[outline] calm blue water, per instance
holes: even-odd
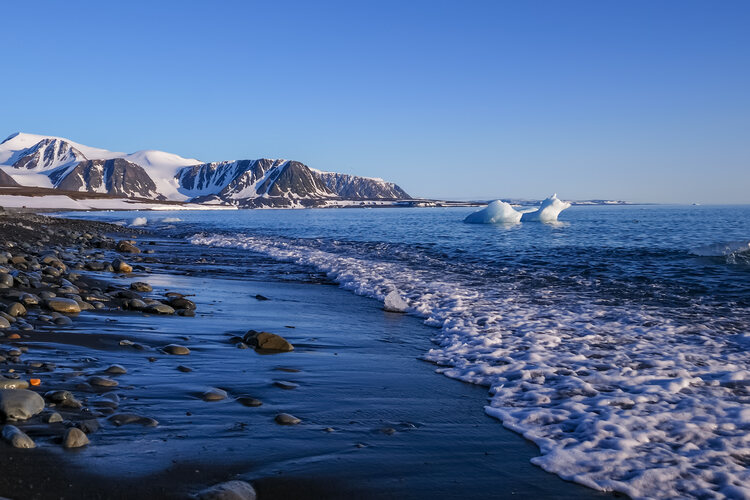
[[[586,206],[564,210],[557,224],[528,222],[512,226],[463,224],[472,208],[399,209],[272,210],[156,213],[117,212],[68,215],[128,223],[142,215],[150,226],[209,248],[235,249],[237,258],[259,256],[321,272],[353,292],[380,300],[393,295],[405,302],[405,309],[436,328],[435,347],[423,357],[438,364],[446,375],[490,387],[491,403],[485,410],[539,445],[543,455],[535,462],[549,471],[593,487],[620,490],[632,496],[676,496],[717,497],[750,482],[744,457],[750,456],[750,445],[745,437],[750,427],[750,284],[750,206]],[[180,217],[180,222],[162,223],[165,217]]]

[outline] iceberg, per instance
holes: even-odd
[[[555,193],[552,196],[544,200],[538,209],[528,212],[519,212],[513,208],[510,204],[497,200],[492,202],[485,208],[471,214],[464,219],[464,222],[478,224],[499,224],[497,223],[513,224],[524,221],[554,222],[558,220],[559,213],[570,207],[570,203],[559,200]]]
[[[520,222],[523,214],[517,211],[509,204],[499,200],[490,203],[483,209],[471,214],[464,219],[465,223],[486,224],[496,224],[500,223],[513,224]]]

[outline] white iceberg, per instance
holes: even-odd
[[[485,208],[471,214],[464,219],[464,222],[469,223],[482,224],[515,223],[527,221],[554,222],[558,220],[559,213],[570,207],[570,203],[562,201],[554,194],[552,196],[544,200],[541,205],[537,210],[522,213],[514,209],[510,204],[497,200],[492,202]]]
[[[465,218],[464,222],[471,223],[482,224],[517,223],[521,221],[523,214],[517,211],[509,204],[499,200],[491,202],[486,208],[471,214]]]
[[[384,301],[384,311],[390,312],[403,313],[407,311],[408,307],[407,303],[401,296],[398,292],[394,290],[387,294]]]

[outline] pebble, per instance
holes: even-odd
[[[189,355],[190,351],[187,347],[175,344],[169,344],[163,348],[163,351],[168,354],[177,355]]]
[[[111,378],[99,376],[93,376],[88,379],[89,384],[93,386],[104,387],[114,387],[119,385],[119,383]]]
[[[196,500],[256,500],[257,496],[253,487],[248,482],[236,480],[215,485],[199,492],[192,497]]]
[[[0,389],[0,415],[6,419],[22,420],[26,420],[39,413],[43,410],[45,405],[44,400],[40,395],[32,391],[24,389]]]
[[[274,381],[274,386],[275,386],[282,389],[289,390],[295,389],[299,387],[299,384],[287,381]]]
[[[194,370],[191,368],[183,365],[179,365],[177,368],[177,370],[178,370],[185,373],[191,372]]]
[[[248,396],[240,396],[235,400],[244,406],[249,407],[258,407],[263,405],[262,401],[258,399]]]
[[[45,413],[42,415],[42,421],[46,423],[58,423],[63,421],[63,419],[60,413],[54,411],[50,411]]]
[[[127,413],[119,413],[109,417],[108,420],[117,426],[132,424],[137,424],[149,427],[155,427],[159,424],[155,419],[135,414]]]
[[[14,317],[23,316],[27,314],[27,311],[23,304],[18,302],[14,302],[7,306],[6,311],[7,314]]]
[[[35,448],[36,445],[32,439],[22,431],[13,425],[4,425],[2,432],[2,438],[8,443],[15,448],[28,449]]]
[[[83,447],[90,443],[89,439],[83,431],[74,427],[72,427],[67,429],[64,435],[63,440],[63,447],[67,449]]]
[[[203,400],[209,402],[225,400],[228,396],[227,392],[223,390],[215,388],[211,388],[203,393],[201,397]]]
[[[280,425],[296,425],[302,421],[298,418],[286,413],[281,413],[275,416],[275,422]]]
[[[110,366],[105,370],[105,371],[110,374],[126,374],[128,370],[124,367],[118,364],[114,364]]]
[[[74,300],[65,298],[53,297],[45,300],[45,306],[50,310],[62,313],[79,313],[81,310],[79,304]]]
[[[133,269],[131,265],[122,260],[118,258],[114,259],[111,265],[115,272],[122,273],[131,273]]]
[[[134,282],[130,284],[130,289],[137,292],[150,292],[153,290],[152,286],[147,283],[143,282]]]
[[[268,332],[258,332],[253,330],[249,330],[243,339],[247,344],[255,346],[257,350],[271,353],[274,352],[289,352],[294,350],[294,346],[281,336]]]
[[[160,303],[155,303],[147,307],[146,311],[152,313],[170,315],[175,313],[175,309],[168,305]]]

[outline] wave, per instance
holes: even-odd
[[[439,328],[435,341],[437,346],[426,353],[424,358],[440,365],[439,372],[460,380],[490,386],[491,401],[485,411],[539,446],[541,455],[532,462],[560,477],[602,490],[622,492],[634,498],[672,497],[731,498],[750,497],[750,471],[746,465],[750,450],[750,405],[748,401],[750,355],[743,335],[727,335],[709,316],[683,324],[669,318],[659,307],[602,306],[551,284],[532,290],[511,280],[483,284],[474,276],[454,272],[446,265],[419,266],[420,259],[381,258],[354,243],[324,245],[321,240],[211,234],[190,237],[192,244],[252,250],[280,261],[312,266],[354,293],[393,303],[398,299],[398,308],[423,317],[426,324]]]
[[[712,244],[694,248],[689,252],[695,255],[705,257],[724,257],[727,263],[732,264],[743,263],[750,264],[750,240],[742,240],[740,241],[732,241]]]
[[[517,211],[509,204],[500,200],[493,201],[485,208],[471,214],[464,219],[464,222],[478,224],[515,224],[524,221],[555,222],[562,211],[570,207],[571,203],[560,201],[554,193],[552,196],[544,200],[538,209],[526,212],[521,212]]]

